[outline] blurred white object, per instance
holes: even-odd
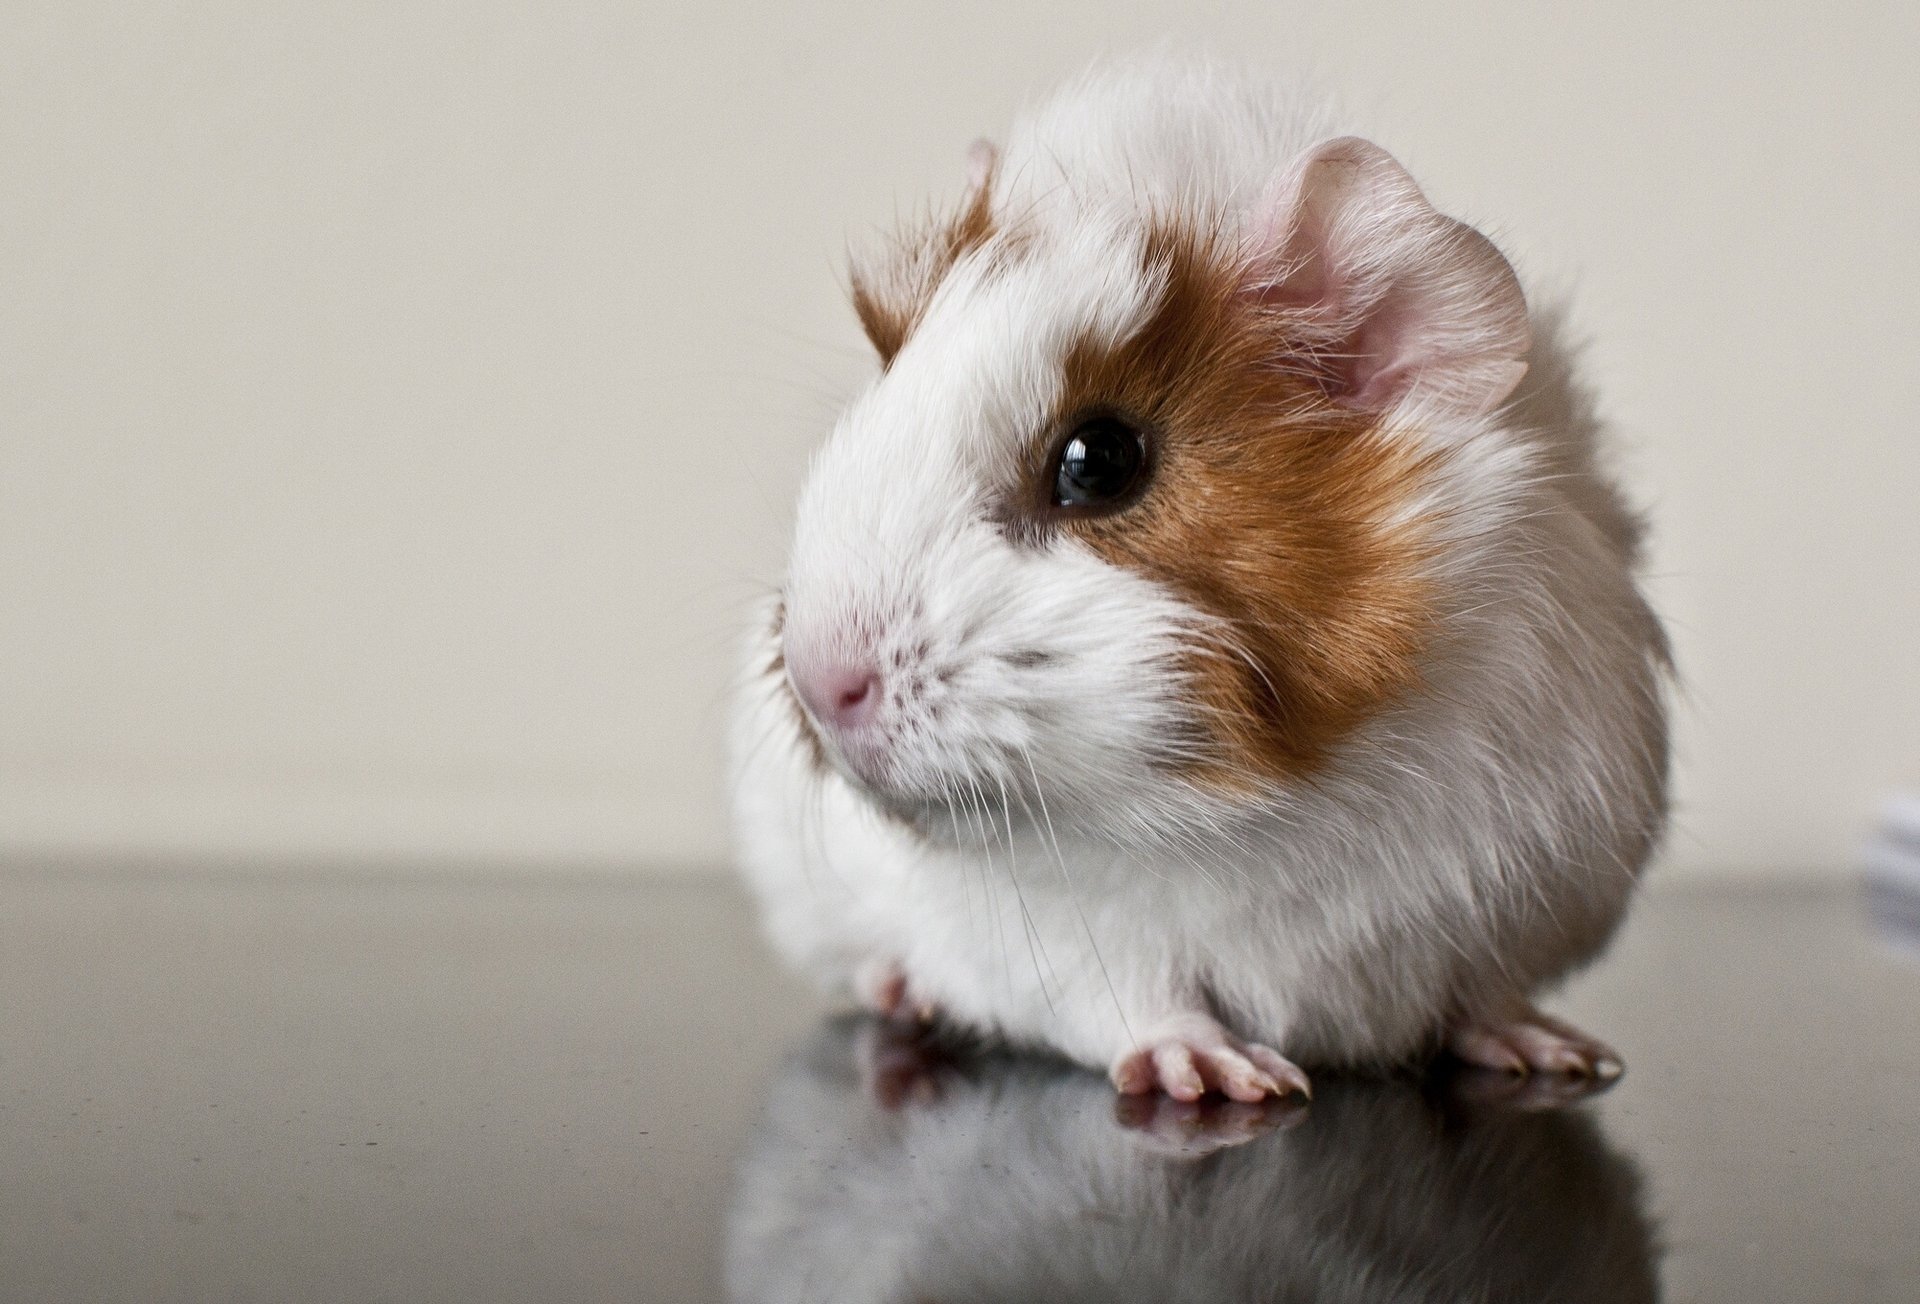
[[[1868,910],[1888,938],[1920,955],[1920,794],[1897,794],[1884,807],[1880,821],[1863,851],[1863,872]]]

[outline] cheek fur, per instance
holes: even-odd
[[[1290,324],[1241,292],[1238,269],[1192,233],[1163,228],[1148,247],[1168,287],[1149,325],[1118,347],[1077,349],[1067,358],[1060,419],[1102,405],[1132,414],[1156,442],[1154,479],[1139,502],[1122,514],[1065,522],[1102,559],[1159,582],[1213,621],[1187,654],[1194,727],[1212,744],[1187,768],[1200,782],[1234,791],[1311,774],[1346,734],[1418,686],[1420,657],[1434,623],[1427,532],[1415,505],[1433,476],[1432,454],[1377,428],[1373,417],[1328,401],[1310,359],[1289,346]]]
[[[768,651],[757,673],[773,684],[804,751],[807,761],[815,773],[825,773],[831,765],[822,742],[789,680],[782,636],[785,630],[787,618],[787,602],[782,598],[775,602],[769,620]]]

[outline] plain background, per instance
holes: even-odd
[[[15,4],[0,36],[0,850],[20,855],[228,858],[285,866],[373,862],[716,871],[726,858],[718,721],[742,606],[777,576],[789,502],[809,448],[871,367],[843,299],[843,247],[959,183],[966,143],[1096,56],[1168,40],[1316,73],[1450,210],[1489,228],[1531,284],[1570,295],[1631,485],[1657,522],[1652,584],[1685,668],[1674,873],[1841,873],[1882,795],[1920,782],[1920,405],[1915,396],[1920,8],[1736,5],[973,3],[962,6],[542,4]]]

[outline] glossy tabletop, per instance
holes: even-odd
[[[13,864],[0,873],[0,1300],[504,1300],[777,1301],[1174,1300],[1920,1301],[1920,954],[1873,928],[1854,896],[1822,890],[1655,888],[1610,956],[1554,1004],[1625,1052],[1627,1077],[1589,1100],[1445,1070],[1391,1082],[1319,1080],[1311,1107],[1188,1107],[1116,1099],[1100,1077],[1042,1059],[971,1055],[828,1012],[763,953],[746,901],[725,883],[213,870],[140,871]]]

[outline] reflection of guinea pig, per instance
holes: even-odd
[[[743,862],[788,958],[881,1009],[933,1007],[952,1022],[1108,1069],[1122,1091],[1255,1098],[1307,1087],[1300,1065],[1379,1065],[1441,1046],[1491,1067],[1611,1075],[1619,1064],[1605,1047],[1534,1010],[1533,995],[1596,955],[1612,934],[1664,818],[1664,638],[1635,584],[1640,528],[1596,463],[1596,424],[1561,346],[1493,243],[1433,207],[1393,158],[1277,92],[1209,70],[1149,63],[1093,76],[1016,125],[1003,154],[980,148],[963,208],[861,268],[855,304],[884,365],[817,454],[800,498],[787,581],[756,630],[736,735],[736,824]]]
[[[891,1080],[877,1099],[860,1061],[887,1057],[879,1025],[842,1020],[820,1031],[779,1076],[743,1170],[729,1225],[728,1280],[738,1304],[786,1301],[1172,1301],[1493,1301],[1624,1304],[1658,1299],[1652,1235],[1632,1165],[1609,1149],[1595,1123],[1580,1110],[1528,1112],[1491,1106],[1446,1112],[1406,1083],[1328,1081],[1299,1122],[1195,1159],[1171,1153],[1166,1127],[1123,1125],[1116,1113],[1145,1107],[1148,1116],[1194,1106],[1116,1101],[1099,1082],[1053,1062],[1002,1057],[932,1070],[916,1085]],[[1214,1112],[1285,1108],[1220,1104]]]

